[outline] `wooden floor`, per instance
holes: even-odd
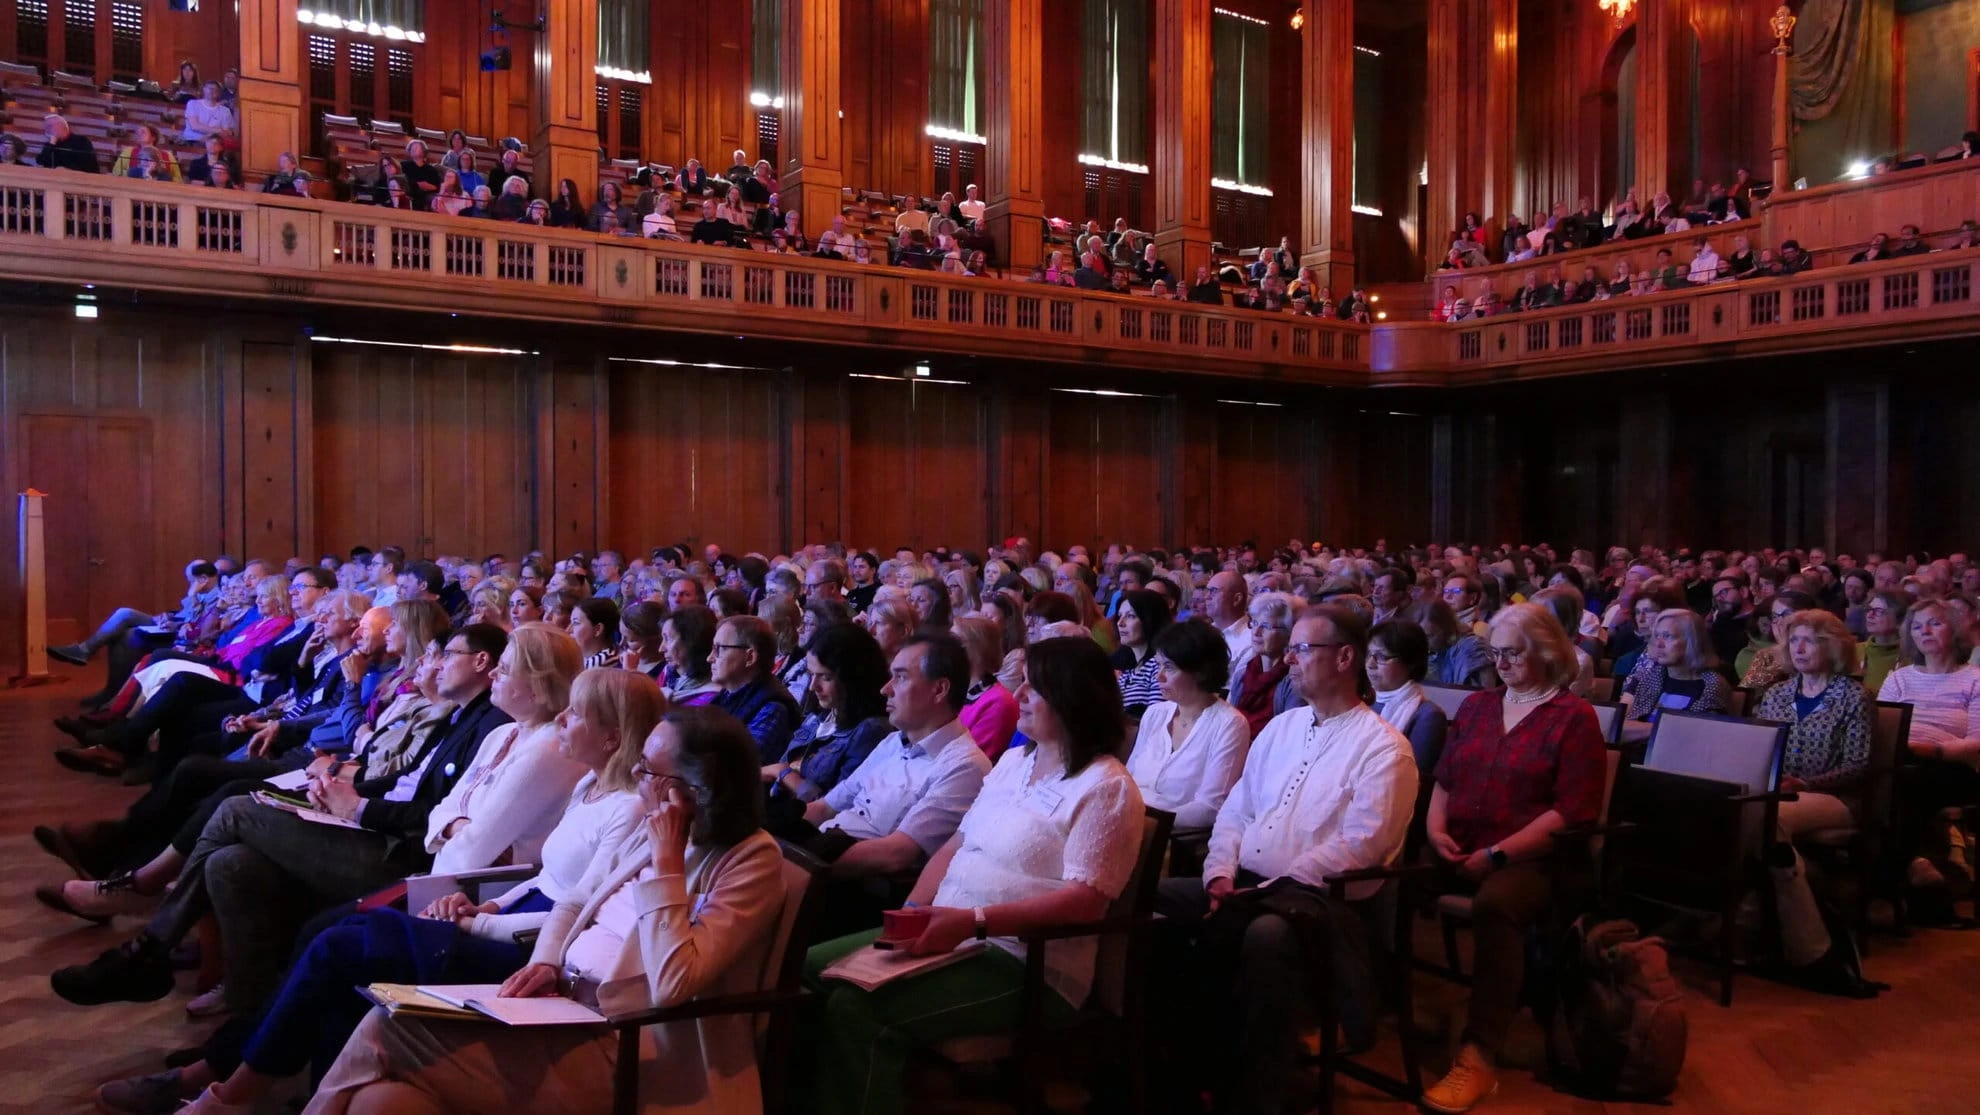
[[[1874,1002],[1852,1002],[1818,997],[1753,979],[1740,980],[1735,1007],[1725,1011],[1709,1000],[1703,971],[1680,968],[1692,988],[1689,1061],[1673,1109],[1699,1113],[1742,1112],[1804,1115],[1980,1111],[1980,1057],[1974,1054],[1980,1028],[1980,933],[1925,932],[1903,941],[1878,939],[1868,973],[1895,986]],[[77,1008],[55,999],[46,983],[50,969],[89,958],[135,928],[96,929],[47,911],[31,899],[33,886],[62,878],[62,867],[37,850],[27,833],[37,823],[112,815],[135,794],[108,781],[67,772],[51,761],[50,750],[62,739],[47,722],[95,685],[78,677],[61,686],[18,692],[0,691],[0,971],[0,1112],[68,1113],[90,1109],[90,1090],[104,1079],[156,1070],[165,1051],[198,1040],[211,1025],[183,1018],[184,993],[155,1004]],[[1500,1095],[1481,1110],[1504,1113],[1588,1113],[1656,1108],[1584,1101],[1556,1094],[1517,1066],[1504,1074]],[[1461,992],[1428,979],[1420,979],[1421,1012],[1436,1030],[1462,1002]],[[1405,1105],[1345,1083],[1336,1110],[1373,1113],[1406,1111]],[[1539,1059],[1539,1031],[1522,1021],[1510,1056],[1530,1066]],[[1393,1059],[1393,1041],[1377,1058]]]

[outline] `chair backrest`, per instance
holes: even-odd
[[[1141,842],[1134,871],[1120,895],[1111,903],[1106,918],[1111,919],[1153,914],[1175,814],[1145,806]],[[1111,1016],[1125,1017],[1136,1005],[1130,996],[1139,994],[1146,981],[1134,971],[1139,937],[1128,934],[1111,934],[1100,937],[1097,953],[1093,1001]]]
[[[1727,712],[1730,716],[1743,717],[1748,716],[1748,710],[1754,706],[1753,693],[1744,687],[1735,687],[1729,692]]]
[[[802,986],[804,961],[817,919],[825,904],[826,865],[805,850],[779,840],[784,859],[782,875],[786,895],[758,989],[797,992]],[[786,1095],[794,1076],[792,1066],[798,1050],[798,1012],[787,1010],[773,1013],[760,1029],[760,1081],[764,1112],[787,1111]]]
[[[1438,707],[1445,715],[1447,719],[1454,721],[1461,705],[1471,694],[1480,691],[1475,689],[1426,682],[1421,685],[1426,698]]]
[[[1666,709],[1656,718],[1643,761],[1646,768],[1716,780],[1741,786],[1743,794],[1776,790],[1788,726],[1777,722],[1752,720],[1734,716],[1694,713]]]
[[[1604,741],[1612,747],[1620,743],[1622,726],[1627,713],[1623,705],[1612,701],[1591,699],[1589,703],[1594,710]]]
[[[1868,764],[1870,780],[1866,789],[1862,828],[1880,836],[1890,825],[1894,807],[1896,768],[1908,749],[1908,738],[1914,707],[1908,703],[1876,701],[1873,708],[1872,741]]]
[[[1607,824],[1619,771],[1623,765],[1624,753],[1619,748],[1612,746],[1605,749],[1605,776],[1597,824]],[[1621,723],[1619,714],[1616,723]]]
[[[1593,702],[1610,702],[1614,700],[1618,682],[1613,676],[1596,676],[1591,682],[1587,699]]]

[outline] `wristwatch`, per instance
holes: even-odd
[[[1508,865],[1510,861],[1509,855],[1496,845],[1487,850],[1487,858],[1494,870],[1502,869]]]
[[[984,907],[974,907],[972,912],[975,926],[974,937],[980,941],[987,940],[987,917]]]

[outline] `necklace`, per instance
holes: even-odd
[[[1512,704],[1532,704],[1541,703],[1549,699],[1558,691],[1558,687],[1550,687],[1543,690],[1524,694],[1510,689],[1507,690],[1505,701]]]

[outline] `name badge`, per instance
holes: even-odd
[[[1033,792],[1028,797],[1028,802],[1042,814],[1050,814],[1056,811],[1063,801],[1063,796],[1058,790],[1045,788]]]

